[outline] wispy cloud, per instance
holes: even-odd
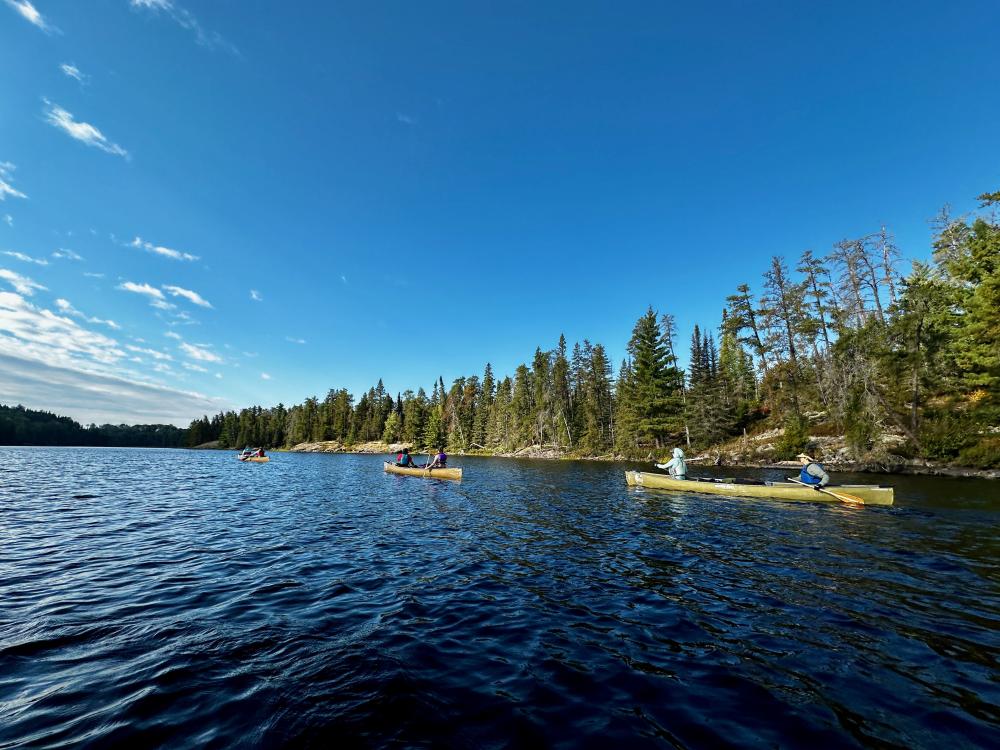
[[[175,260],[188,261],[194,261],[199,259],[197,256],[170,248],[162,246],[155,245],[137,236],[130,244],[131,247],[142,249],[155,254]]]
[[[29,0],[5,0],[6,4],[15,10],[26,20],[40,29],[48,33],[58,32],[58,30],[46,21],[42,15]]]
[[[340,277],[341,282],[346,285],[348,282],[347,278],[345,275],[341,274]]]
[[[82,261],[83,257],[78,254],[73,250],[64,248],[60,248],[50,254],[52,257],[58,259],[66,259],[74,261]]]
[[[113,364],[125,355],[115,340],[80,326],[68,317],[62,317],[50,311],[36,307],[20,295],[9,292],[0,292],[0,354],[5,353],[23,357],[36,358],[53,365],[68,366],[74,364]]]
[[[4,251],[3,254],[21,261],[24,262],[45,266],[49,265],[48,260],[35,258],[19,252],[13,251]]]
[[[271,380],[272,376],[266,372],[262,372],[260,376],[262,380]]]
[[[167,331],[164,335],[169,338],[180,341],[183,337],[181,335],[173,331]]]
[[[38,283],[11,270],[0,268],[0,278],[6,281],[20,294],[27,296],[32,296],[36,290],[47,290],[46,287]]]
[[[184,362],[183,367],[188,370],[202,373],[206,373],[209,371],[207,369],[201,366],[192,363]]]
[[[57,346],[26,346],[14,335],[7,335],[3,307],[0,303],[0,390],[6,400],[33,408],[40,408],[71,416],[83,423],[141,424],[166,423],[185,426],[197,415],[216,412],[225,407],[225,402],[194,392],[181,390],[131,377],[125,372],[112,370],[112,366],[75,361],[65,361],[64,352]],[[37,311],[27,312],[17,310],[16,315],[30,315],[33,322],[50,325],[50,321]]]
[[[129,155],[125,149],[119,145],[110,141],[97,127],[85,122],[77,122],[71,113],[57,105],[45,99],[45,118],[48,123],[64,132],[73,138],[110,154],[121,156],[128,159]]]
[[[121,326],[114,321],[109,319],[107,320],[88,316],[78,310],[67,300],[63,298],[59,298],[55,300],[55,304],[63,314],[66,314],[83,319],[91,323],[104,325],[114,330],[120,330]]]
[[[215,374],[215,378],[220,379],[220,380],[223,379],[223,374],[219,372],[216,372]]]
[[[211,304],[196,292],[176,286],[168,285],[162,287],[170,294],[175,297],[182,297],[188,300],[194,304],[206,308],[212,308]]]
[[[14,222],[13,219],[12,215],[6,213],[3,217],[4,222],[10,227],[13,227]]]
[[[255,289],[250,289],[250,299],[256,302],[262,301],[263,299],[262,295]]]
[[[413,117],[402,113],[396,112],[396,120],[401,123],[407,125],[411,126],[417,124],[417,120]]]
[[[10,183],[13,179],[13,173],[16,168],[14,164],[10,162],[0,162],[0,201],[4,201],[8,197],[26,199],[27,197],[24,193],[13,188]],[[12,218],[7,214],[8,223],[12,226]]]
[[[89,76],[83,73],[74,65],[66,63],[62,63],[59,67],[62,72],[67,76],[74,79],[83,84],[87,83],[89,79]]]
[[[172,361],[173,357],[166,353],[154,349],[139,347],[132,345],[126,345],[126,349],[137,354],[144,354],[151,357],[156,360],[161,361]]]
[[[198,44],[208,49],[222,49],[234,55],[239,55],[239,49],[216,32],[206,30],[192,13],[171,0],[129,0],[131,8],[148,11],[157,15],[163,14],[168,16],[181,27],[193,33]]]
[[[192,344],[183,341],[178,347],[190,358],[199,361],[214,363],[220,363],[223,361],[222,357],[204,346]]]
[[[118,286],[118,289],[147,297],[151,305],[158,309],[169,310],[176,307],[166,300],[164,294],[157,288],[145,283],[140,284],[129,281],[125,281]]]
[[[92,272],[85,272],[82,274],[86,277],[91,278],[101,279],[105,278],[106,274],[102,273]]]
[[[303,345],[307,343],[305,339],[286,336],[285,340],[292,343]]]

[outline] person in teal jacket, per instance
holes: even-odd
[[[672,478],[682,480],[686,480],[687,476],[686,463],[684,453],[681,448],[674,448],[673,452],[673,456],[668,462],[656,464],[657,468],[667,470]]]

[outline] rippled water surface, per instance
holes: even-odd
[[[474,748],[527,746],[996,747],[1000,744],[1000,491],[988,481],[895,478],[897,505],[887,509],[739,500],[626,489],[622,465],[463,459],[467,479],[459,483],[385,475],[378,457],[276,454],[269,465],[241,465],[229,453],[149,450],[0,448],[0,746],[99,747],[449,746]]]

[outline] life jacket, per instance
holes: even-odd
[[[813,465],[820,466],[814,462],[801,467],[799,481],[809,485],[819,485],[822,481],[821,477],[814,476],[807,471]]]
[[[444,452],[440,452],[437,456],[439,466],[446,466],[447,456]]]
[[[397,453],[396,460],[397,464],[401,463],[403,459],[404,454],[400,452],[401,453]]]

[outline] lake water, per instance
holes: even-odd
[[[1000,484],[974,480],[850,477],[897,486],[894,508],[865,508],[662,493],[625,487],[622,464],[455,459],[467,472],[462,483],[387,475],[373,456],[275,454],[270,464],[241,464],[229,453],[127,449],[0,448],[0,747],[265,747],[288,746],[608,747],[997,747],[1000,739]]]

